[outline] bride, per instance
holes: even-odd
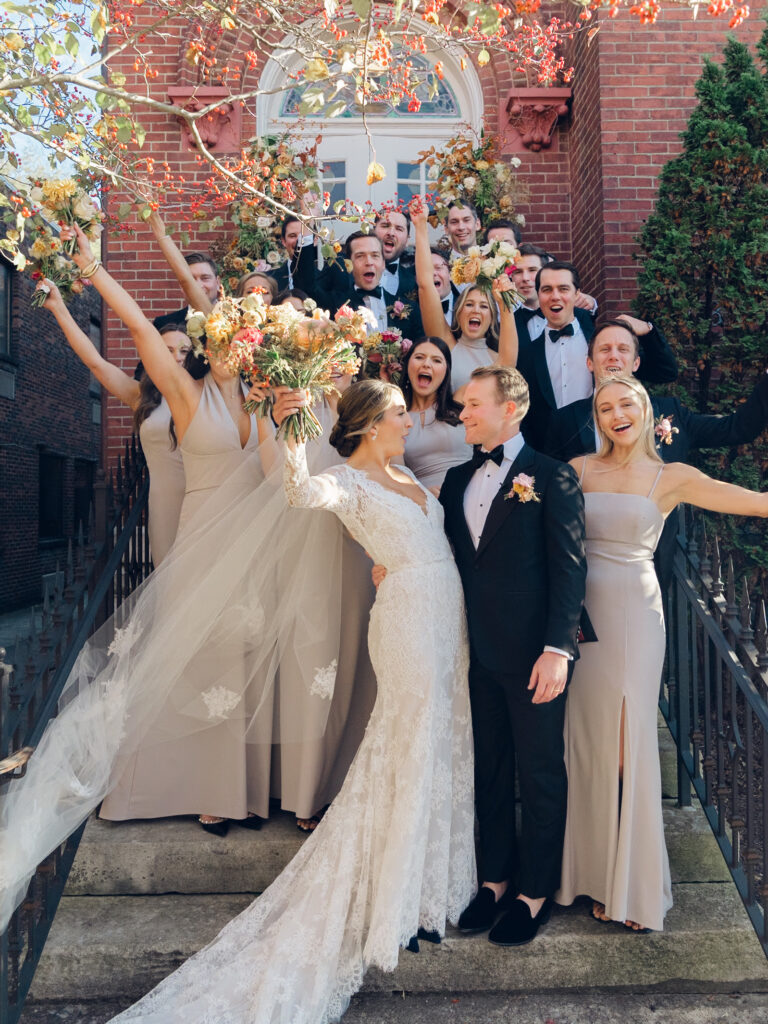
[[[283,478],[290,505],[333,511],[377,562],[385,562],[390,569],[376,596],[369,627],[370,652],[379,691],[366,733],[340,792],[320,824],[276,881],[213,941],[115,1021],[160,1024],[196,1021],[207,1024],[323,1024],[340,1018],[370,965],[393,971],[400,950],[420,928],[444,934],[446,918],[455,922],[475,890],[471,727],[467,688],[467,649],[460,581],[443,529],[440,504],[407,470],[390,465],[390,458],[402,453],[410,422],[399,388],[374,379],[353,384],[340,400],[330,442],[348,462],[310,478],[303,445],[288,444]]]
[[[403,468],[390,465],[391,457],[402,454],[410,422],[400,390],[387,383],[369,379],[352,385],[342,397],[330,442],[348,462],[310,478],[303,444],[287,446],[283,485],[290,505],[333,511],[375,560],[390,569],[378,591],[370,618],[369,647],[379,692],[366,732],[341,790],[319,825],[275,882],[206,947],[115,1021],[149,1024],[324,1024],[340,1018],[370,965],[394,971],[400,950],[420,929],[444,935],[446,919],[455,922],[475,891],[472,739],[467,684],[468,655],[461,584],[443,528],[441,505]],[[325,691],[333,690],[333,662],[314,680]],[[296,409],[307,397],[296,392]]]

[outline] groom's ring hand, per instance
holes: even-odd
[[[563,693],[567,682],[568,660],[565,656],[552,652],[544,652],[537,660],[533,668],[528,688],[535,691],[532,698],[532,703],[536,704],[550,702]]]

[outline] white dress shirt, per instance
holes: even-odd
[[[474,547],[478,548],[491,504],[496,497],[513,463],[520,453],[525,442],[520,433],[503,443],[504,456],[500,465],[489,459],[474,472],[464,493],[464,515]],[[571,660],[571,656],[561,649],[547,645],[543,651],[559,654]]]
[[[385,267],[380,281],[382,288],[391,293],[396,295],[399,289],[399,259],[397,259],[397,269],[393,272]]]
[[[449,327],[452,326],[453,320],[455,295],[452,288],[447,297],[447,305],[444,309],[444,316]],[[445,299],[441,299],[441,303],[445,301]]]
[[[464,494],[464,514],[475,549],[479,546],[480,541],[490,507],[512,464],[519,454],[524,444],[523,436],[519,433],[503,443],[504,457],[500,466],[489,459],[475,471]]]
[[[372,312],[376,319],[377,323],[377,329],[380,331],[386,330],[388,325],[388,318],[386,304],[383,296],[380,298],[372,294],[360,289],[363,304]]]
[[[593,377],[586,364],[588,347],[586,338],[578,321],[575,317],[571,322],[574,330],[573,335],[561,337],[553,342],[550,338],[552,327],[546,326],[544,333],[545,356],[557,408],[561,408],[575,401],[586,398],[592,395],[594,387]]]

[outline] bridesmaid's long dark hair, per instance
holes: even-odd
[[[427,336],[416,341],[406,355],[403,364],[401,389],[405,398],[406,408],[410,411],[413,400],[413,391],[409,375],[409,369],[410,361],[415,351],[422,345],[428,343],[439,349],[446,362],[446,373],[444,379],[439,386],[436,393],[434,402],[436,419],[448,423],[453,426],[458,426],[460,422],[459,416],[462,406],[452,398],[451,387],[451,378],[452,360],[450,347],[441,339],[433,336]]]
[[[133,422],[133,428],[137,435],[142,424],[161,403],[162,395],[148,375],[140,361],[135,376],[139,383],[139,401],[134,411]],[[180,322],[171,322],[162,327],[159,332],[161,336],[170,333],[186,333],[184,324]],[[185,357],[185,367],[186,359],[190,356]]]

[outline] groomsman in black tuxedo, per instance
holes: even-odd
[[[435,247],[431,247],[433,274],[433,281],[441,300],[444,316],[449,327],[453,327],[454,309],[460,295],[460,291],[451,280],[449,259],[445,250]]]
[[[304,234],[302,223],[296,216],[288,215],[283,221],[281,227],[281,237],[286,253],[286,261],[269,275],[277,281],[278,293],[296,288],[303,290],[301,281],[296,279],[300,262],[304,263],[304,275],[314,285],[316,265],[315,239],[310,233]],[[306,279],[302,283],[309,283]]]
[[[528,406],[528,388],[518,370],[491,365],[475,370],[466,388],[462,418],[468,442],[476,445],[472,461],[448,471],[439,497],[445,512],[445,528],[452,545],[465,592],[471,655],[469,683],[475,745],[476,805],[480,834],[481,889],[459,919],[459,927],[468,933],[491,929],[489,940],[500,945],[521,945],[532,940],[550,913],[553,895],[559,886],[567,795],[563,734],[566,688],[577,652],[577,636],[585,591],[584,500],[574,470],[535,451],[524,442],[519,428]],[[523,825],[519,841],[515,837],[515,766],[517,761]],[[506,914],[494,925],[502,908]]]
[[[386,210],[377,216],[374,227],[374,234],[381,240],[385,266],[381,281],[382,287],[402,301],[415,302],[416,282],[415,270],[412,256],[409,261],[405,255],[410,233],[411,219],[407,210]]]
[[[377,329],[397,328],[404,336],[414,340],[421,335],[421,323],[417,305],[401,303],[397,296],[381,287],[381,278],[385,268],[385,263],[381,241],[375,234],[355,232],[346,239],[346,256],[351,265],[351,285],[346,291],[326,292],[319,288],[320,297],[313,295],[320,305],[334,312],[341,306],[347,304],[356,309],[364,306],[370,310],[376,319]]]
[[[546,441],[551,416],[557,409],[591,395],[593,387],[592,377],[586,367],[587,345],[594,332],[593,319],[587,311],[576,307],[581,294],[579,273],[571,263],[553,261],[544,265],[536,274],[536,289],[545,325],[539,337],[531,337],[532,317],[525,322],[517,316],[519,344],[518,367],[528,383],[530,390],[530,410],[522,429],[526,440],[535,447],[542,448]],[[665,339],[650,323],[627,318],[641,339],[641,361],[637,376],[645,382],[664,383],[674,381],[677,376],[677,362]]]
[[[687,462],[691,451],[697,449],[735,446],[752,442],[768,427],[768,374],[764,374],[747,399],[732,414],[725,416],[698,414],[682,404],[677,398],[651,396],[654,417],[657,421],[657,451],[664,462]],[[589,342],[586,366],[597,382],[610,375],[628,375],[636,372],[640,364],[640,342],[632,328],[623,318],[604,322]],[[598,449],[598,439],[593,417],[592,395],[563,407],[553,414],[544,451],[556,458],[566,461]],[[676,517],[669,517],[656,550],[656,570],[663,590],[667,589],[672,577],[672,565],[677,527]]]
[[[204,253],[195,252],[187,254],[184,258],[190,268],[192,275],[203,289],[211,302],[215,303],[219,298],[220,282],[216,265],[212,258]],[[185,330],[186,319],[190,307],[186,306],[176,311],[155,317],[152,324],[159,330],[171,324],[179,324],[181,330]]]

